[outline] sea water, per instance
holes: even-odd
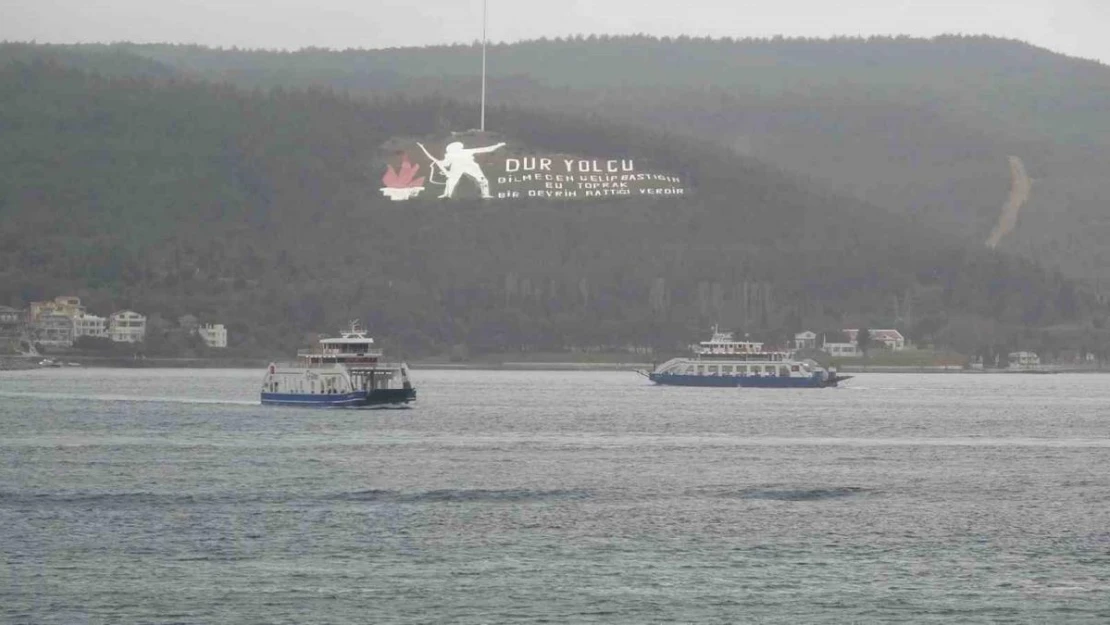
[[[261,371],[64,369],[0,373],[0,623],[336,623],[1093,622],[1110,622],[1110,377],[1101,375],[861,374],[838,389],[731,389],[656,387],[633,373],[413,370],[419,400],[410,409],[356,410],[259,407]]]

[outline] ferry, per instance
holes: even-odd
[[[711,340],[701,342],[693,348],[694,356],[674,358],[660,365],[653,372],[643,374],[656,384],[667,385],[713,387],[798,388],[819,388],[834,387],[851,376],[838,376],[835,369],[826,370],[810,359],[794,360],[787,351],[764,351],[762,342],[736,341],[731,333],[719,332],[716,327]]]
[[[358,408],[375,406],[404,405],[416,399],[416,391],[410,380],[408,366],[404,363],[387,363],[382,360],[382,351],[374,346],[374,341],[354,321],[348,331],[340,332],[340,337],[320,339],[318,349],[299,352],[297,363],[270,363],[262,382],[261,403],[267,405]]]

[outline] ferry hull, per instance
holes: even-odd
[[[842,378],[832,378],[824,381],[820,376],[804,377],[710,376],[651,373],[648,377],[651,381],[661,385],[689,386],[702,387],[716,387],[775,388],[822,388],[836,385]]]
[[[349,393],[329,394],[301,394],[262,392],[260,402],[264,405],[279,405],[283,406],[359,408],[388,405],[395,405],[407,403],[416,400],[416,391],[412,388],[400,389],[378,389],[370,391],[358,391]]]

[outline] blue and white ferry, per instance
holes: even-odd
[[[403,405],[416,399],[416,392],[410,380],[406,363],[388,363],[382,361],[382,352],[358,325],[356,320],[339,338],[327,338],[320,340],[318,349],[299,352],[297,363],[270,363],[262,383],[261,404],[276,405],[322,407],[348,407],[355,408],[390,405]]]
[[[663,385],[715,387],[796,388],[821,388],[834,386],[849,377],[838,376],[835,369],[826,370],[810,359],[793,360],[788,352],[764,351],[762,342],[734,340],[732,333],[722,333],[715,328],[712,340],[700,342],[693,350],[693,356],[674,358],[660,365],[646,376],[653,382]]]

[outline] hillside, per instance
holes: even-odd
[[[587,201],[418,199],[393,203],[379,190],[389,155],[382,148],[398,137],[422,138],[472,126],[473,108],[440,98],[386,98],[371,102],[318,89],[257,92],[177,77],[101,77],[51,61],[0,65],[0,283],[0,302],[14,305],[63,292],[79,294],[94,310],[134,307],[171,324],[184,313],[225,321],[240,349],[279,354],[356,317],[409,355],[465,350],[562,349],[572,346],[681,345],[716,321],[775,341],[802,327],[835,328],[847,323],[900,324],[918,338],[960,345],[1011,344],[1038,328],[1100,325],[1106,311],[1085,292],[1053,272],[957,239],[723,148],[599,120],[497,107],[498,133],[481,139],[588,157],[629,156],[681,175],[691,192],[686,197],[592,198]]]
[[[921,219],[936,227],[986,245],[1011,190],[1009,157],[1021,158],[1034,184],[1014,228],[997,245],[1094,284],[1110,281],[1110,181],[1104,174],[1110,167],[1110,68],[1012,41],[982,37],[753,40],[660,39],[644,37],[592,37],[491,46],[490,53],[490,102],[626,122],[704,140],[828,183],[835,191]],[[123,50],[189,75],[260,88],[319,85],[356,94],[437,96],[474,101],[478,97],[477,50],[474,46],[447,46],[413,49],[277,52],[207,49],[194,46],[126,45],[58,49],[100,55]]]

